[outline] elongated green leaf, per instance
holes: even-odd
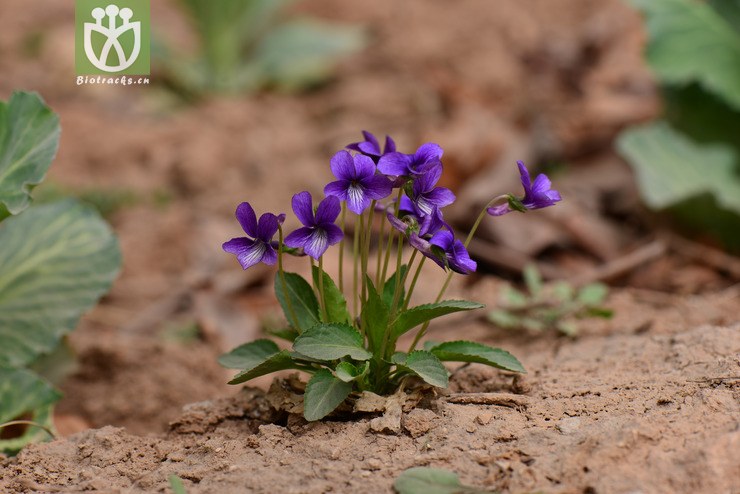
[[[351,323],[351,317],[347,308],[347,304],[344,296],[329,275],[323,271],[323,279],[324,301],[327,313],[328,320],[323,322],[336,323]],[[319,268],[314,266],[312,272],[316,286],[319,286]]]
[[[326,361],[338,359],[347,356],[356,360],[367,360],[373,355],[363,347],[363,339],[360,333],[354,328],[346,324],[319,324],[303,332],[294,342],[294,350],[309,357]]]
[[[296,90],[324,80],[330,74],[339,58],[361,49],[365,43],[364,33],[361,29],[351,26],[340,26],[313,20],[295,20],[281,25],[266,35],[254,52],[255,64],[266,82],[271,83],[288,90]]]
[[[74,201],[66,201],[33,207],[20,216],[8,218],[0,227],[0,364],[15,366],[27,365],[40,355],[51,351],[58,343],[62,335],[74,329],[83,313],[92,307],[108,289],[119,271],[120,253],[117,241],[109,227],[95,211]]]
[[[416,375],[431,385],[444,388],[448,386],[448,374],[446,369],[440,360],[433,353],[423,350],[417,350],[406,355],[399,352],[393,355],[392,361],[401,369]]]
[[[577,297],[577,301],[583,304],[594,306],[602,303],[608,294],[608,287],[602,283],[592,283],[581,288],[578,293]]]
[[[61,398],[61,394],[48,383],[30,370],[13,368],[0,366],[0,424],[16,419],[25,418],[51,428],[50,414],[52,405]],[[0,440],[0,452],[12,454],[19,450],[28,443],[50,437],[47,432],[40,428],[34,427],[28,427],[22,435],[16,438],[4,440]]]
[[[30,190],[42,181],[57,151],[60,132],[59,117],[48,108],[36,93],[15,92],[11,97],[8,103],[0,102],[0,210],[5,209],[11,214],[17,214],[30,205]]]
[[[234,377],[228,384],[240,384],[260,376],[283,370],[299,368],[298,364],[294,361],[289,351],[283,350],[268,357],[263,361],[251,368],[245,369]]]
[[[352,384],[341,380],[336,377],[327,369],[321,369],[314,374],[307,384],[304,397],[304,416],[306,420],[311,421],[319,420],[323,418],[334,410],[348,397],[352,390]]]
[[[495,494],[491,491],[485,491],[462,485],[459,480],[458,475],[452,472],[446,470],[426,467],[414,467],[405,471],[398,477],[394,483],[394,488],[398,494]]]
[[[526,285],[529,292],[533,297],[537,297],[541,294],[543,286],[542,277],[535,264],[529,264],[524,268],[523,277]]]
[[[369,368],[369,362],[364,363],[358,367],[347,361],[338,364],[335,370],[336,377],[345,382],[351,382],[356,380],[365,374],[366,374]]]
[[[394,339],[398,337],[417,326],[433,319],[452,313],[482,308],[485,306],[474,302],[453,300],[436,303],[421,305],[407,310],[399,314],[393,323],[392,330],[392,335]]]
[[[428,350],[442,361],[450,361],[479,363],[510,371],[521,372],[526,372],[521,363],[512,355],[508,352],[498,348],[494,348],[478,343],[467,341],[454,341],[440,344]]]
[[[300,333],[320,322],[319,315],[319,305],[313,290],[310,284],[297,273],[284,273],[287,292],[287,297],[283,290],[283,285],[281,277],[279,273],[276,274],[275,281],[275,293],[287,319],[291,324]],[[297,319],[295,322],[291,313],[291,305]]]
[[[408,268],[408,265],[402,265],[399,271],[396,272],[388,278],[384,284],[382,296],[383,301],[388,308],[391,308],[395,292],[397,282],[399,277],[399,275],[402,280]],[[401,293],[398,299],[403,300],[405,296],[405,287],[401,287]]]
[[[361,319],[361,323],[367,337],[371,351],[374,353],[380,352],[385,334],[387,329],[390,315],[389,310],[389,305],[383,302],[370,278],[367,278],[368,298],[362,308]]]
[[[244,344],[219,357],[218,362],[224,367],[232,369],[251,369],[263,362],[280,351],[279,347],[272,341],[267,339],[260,339]]]
[[[643,126],[631,128],[620,135],[617,144],[619,152],[626,157],[636,172],[641,194],[649,207],[656,209],[663,209],[693,197],[707,193],[713,194],[721,206],[740,214],[740,177],[736,174],[735,167],[737,157],[731,148],[720,144],[708,145],[698,145],[691,141],[664,122],[657,122]]]
[[[734,107],[740,110],[740,35],[736,32],[706,3],[690,0],[631,0],[629,1],[645,14],[650,38],[647,50],[648,61],[663,82],[681,85],[695,81],[699,82],[709,91],[721,97]]]

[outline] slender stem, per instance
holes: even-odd
[[[381,268],[383,249],[383,242],[385,230],[385,226],[387,222],[387,218],[383,215],[381,218],[380,231],[379,231],[377,251],[376,273],[375,280],[376,288],[380,287],[381,279],[380,281],[381,272]]]
[[[340,292],[343,292],[343,268],[344,248],[345,240],[344,236],[343,236],[339,246],[338,276],[339,280],[339,288]],[[340,226],[343,233],[345,231],[346,209],[346,202],[342,202],[341,207],[341,211]]]
[[[315,295],[317,299],[321,299],[317,284],[317,278],[313,276],[316,266],[315,260],[313,258],[309,257],[311,268],[311,279],[312,285]],[[321,306],[321,300],[319,300],[320,304]]]
[[[403,235],[399,235],[398,243],[397,256],[396,281],[394,292],[394,299],[389,320],[390,321],[394,321],[399,295],[400,297],[401,276],[400,271],[403,259],[403,247],[404,239]],[[381,346],[381,350],[380,355],[387,359],[387,352],[391,336],[391,324],[389,324],[385,331],[383,338],[383,342]]]
[[[49,428],[46,426],[37,422],[32,421],[28,420],[13,420],[0,424],[0,429],[11,426],[18,425],[27,425],[37,427],[44,430],[46,432],[54,439],[57,438],[56,434]]]
[[[419,277],[423,266],[427,258],[423,257],[418,265],[410,286],[406,296],[406,298],[402,307],[403,310],[407,309],[411,299],[414,290]]]
[[[400,276],[400,272],[397,270],[397,278],[396,289],[394,292],[391,314],[392,314],[391,318],[393,318],[397,312],[399,302],[401,302],[400,298],[404,287],[409,273],[417,255],[418,252],[415,248],[412,253],[403,276]]]
[[[378,201],[373,200],[368,210],[367,225],[365,233],[364,242],[362,248],[362,279],[363,283],[362,296],[363,305],[367,298],[367,290],[368,268],[373,223],[375,206]]]
[[[324,279],[323,258],[323,254],[318,261],[318,282],[319,292],[320,306],[322,311],[323,321],[328,323],[328,316],[324,288]]]
[[[500,195],[488,202],[483,208],[472,227],[464,243],[466,250],[478,229],[483,219],[487,213],[487,209],[497,202],[503,199],[507,199],[508,195]],[[414,339],[414,340],[408,352],[413,351],[420,340],[425,334],[431,321],[426,321]],[[449,271],[444,283],[435,300],[435,303],[438,303],[444,295],[453,275],[453,271]]]
[[[357,220],[355,220],[354,225],[353,254],[353,298],[352,296],[353,304],[353,312],[355,317],[359,316],[358,307],[358,285],[359,241],[360,228],[358,227]]]
[[[394,234],[397,231],[393,229],[390,232],[386,249],[386,253],[379,285],[385,282],[390,255]],[[400,202],[404,188],[400,187],[398,192],[394,209],[395,216],[399,216],[398,215],[400,208]],[[398,236],[401,236],[400,232]]]
[[[300,327],[299,322],[294,309],[292,303],[288,290],[283,267],[283,245],[284,247],[282,225],[279,225],[278,265],[278,271],[281,282],[284,298],[288,308],[289,318],[293,320],[289,322],[298,333],[302,333],[302,328]]]

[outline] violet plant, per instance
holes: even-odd
[[[225,251],[235,255],[244,270],[261,262],[276,266],[275,291],[289,327],[273,334],[291,342],[293,349],[282,349],[270,339],[259,339],[238,347],[218,359],[223,366],[241,370],[229,383],[236,385],[279,370],[296,369],[311,374],[304,394],[304,415],[307,420],[319,420],[333,411],[353,393],[368,391],[383,395],[395,392],[411,375],[431,385],[444,388],[449,383],[444,361],[479,363],[513,372],[525,372],[519,360],[504,350],[464,340],[419,346],[432,320],[452,313],[482,308],[482,304],[461,300],[442,300],[453,274],[467,275],[478,268],[466,249],[484,217],[551,206],[561,199],[545,175],[539,175],[532,183],[526,166],[518,163],[525,194],[522,198],[509,193],[493,198],[482,210],[465,241],[455,238],[452,228],[445,222],[442,210],[454,202],[456,196],[448,189],[437,186],[443,170],[441,146],[431,143],[423,144],[414,154],[397,153],[395,142],[388,136],[382,151],[376,137],[363,131],[365,139],[336,153],[329,163],[336,180],[325,186],[325,197],[316,204],[308,191],[300,192],[292,200],[292,210],[303,226],[285,236],[283,229],[285,214],[264,213],[259,219],[249,203],[239,204],[235,216],[248,236],[232,239],[222,245]],[[425,260],[430,259],[447,273],[434,302],[409,307]],[[306,256],[311,264],[312,282],[283,269],[284,255]],[[334,246],[338,249],[338,279],[336,283],[324,270],[325,251]],[[351,249],[352,261],[351,286],[344,287],[344,256]],[[415,330],[415,335],[406,350],[398,350],[399,338]],[[380,217],[379,233],[373,231],[376,217]],[[371,245],[378,246],[371,256]]]

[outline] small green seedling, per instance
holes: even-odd
[[[206,93],[231,93],[256,90],[267,87],[291,91],[299,90],[324,81],[330,76],[338,60],[361,49],[365,44],[365,37],[362,30],[354,26],[336,25],[309,18],[284,19],[282,13],[292,0],[179,0],[179,4],[192,20],[201,50],[196,58],[172,53],[166,45],[160,43],[155,46],[154,54],[159,58],[169,83],[185,95],[197,96]]]
[[[398,477],[394,483],[394,489],[399,494],[494,494],[498,491],[483,490],[461,484],[457,474],[448,470],[426,467],[414,467],[405,471]]]
[[[510,286],[505,287],[501,295],[501,302],[498,309],[492,310],[488,315],[489,320],[501,328],[524,329],[536,332],[555,330],[568,336],[575,336],[578,332],[578,321],[589,317],[612,318],[613,310],[601,306],[608,293],[608,287],[600,283],[593,283],[577,289],[565,281],[557,282],[549,286],[543,284],[540,274],[535,265],[529,265],[524,269],[525,293]]]

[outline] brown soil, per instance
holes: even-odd
[[[169,474],[181,476],[189,492],[273,492],[296,493],[348,492],[388,492],[395,477],[408,467],[428,465],[456,470],[465,483],[513,492],[652,493],[734,493],[740,484],[739,434],[740,394],[737,375],[740,368],[740,326],[727,327],[705,326],[665,335],[627,334],[588,338],[577,342],[524,355],[531,374],[513,383],[510,377],[488,369],[472,367],[457,374],[449,396],[441,396],[404,413],[399,434],[373,432],[371,417],[335,422],[306,423],[300,416],[281,417],[269,408],[262,391],[248,388],[238,396],[189,405],[163,437],[140,437],[115,426],[82,432],[69,438],[27,448],[7,466],[0,487],[4,492],[53,491],[165,492]],[[472,388],[478,393],[460,395],[454,391]]]
[[[702,246],[686,246],[654,230],[657,221],[640,208],[629,169],[611,150],[612,139],[623,127],[656,116],[659,99],[640,55],[644,35],[638,17],[619,0],[498,0],[345,2],[338,0],[300,1],[295,10],[367,26],[372,43],[364,53],[343,63],[334,81],[305,95],[265,94],[206,100],[186,108],[156,84],[143,89],[74,86],[74,3],[37,0],[3,0],[0,9],[0,99],[18,88],[38,90],[62,118],[62,143],[49,179],[68,187],[135,192],[135,204],[114,211],[110,219],[121,241],[125,261],[122,275],[102,304],[85,317],[72,339],[81,367],[61,385],[66,397],[58,407],[57,428],[69,438],[30,447],[0,468],[1,492],[164,492],[171,472],[184,477],[188,492],[385,492],[403,468],[427,464],[457,471],[465,484],[499,488],[506,492],[659,493],[739,493],[740,479],[738,421],[739,327],[738,263]],[[526,262],[537,261],[547,279],[605,280],[618,287],[608,301],[617,313],[612,321],[585,321],[578,340],[499,331],[473,318],[459,317],[433,326],[430,337],[439,340],[463,338],[496,343],[518,355],[530,372],[524,380],[474,366],[457,373],[450,392],[483,393],[497,405],[459,404],[442,397],[405,412],[398,434],[371,431],[372,415],[311,425],[269,410],[262,391],[237,392],[223,384],[228,375],[214,363],[217,354],[260,334],[260,320],[275,316],[269,269],[240,272],[231,257],[220,253],[219,243],[238,233],[233,206],[247,199],[261,211],[287,211],[291,194],[301,190],[319,191],[329,177],[328,156],[358,136],[360,128],[393,135],[405,150],[432,139],[445,147],[445,181],[460,197],[448,216],[460,229],[470,225],[473,211],[493,195],[518,187],[513,161],[568,163],[568,172],[553,176],[566,201],[544,212],[486,223],[472,251],[481,262],[480,274],[452,284],[457,294],[495,305],[502,276],[514,278]],[[178,44],[191,42],[186,25],[171,2],[152,2],[153,25]],[[433,299],[440,274],[430,268],[420,286],[419,301]],[[270,378],[254,383],[266,390]]]

